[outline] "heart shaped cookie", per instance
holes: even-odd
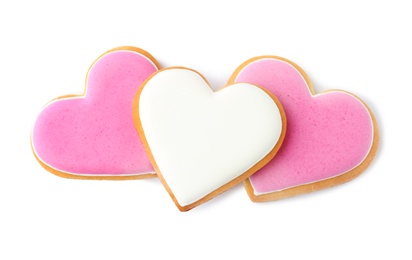
[[[274,96],[262,88],[246,83],[229,85],[216,92],[212,90],[204,78],[198,73],[192,70],[180,67],[163,69],[151,76],[143,85],[136,95],[133,113],[137,128],[154,167],[160,179],[180,211],[187,211],[205,202],[243,181],[269,161],[275,155],[283,140],[286,127],[286,123],[282,107]]]
[[[57,98],[46,105],[36,119],[32,132],[32,149],[37,159],[44,168],[60,177],[87,179],[136,179],[156,176],[142,143],[134,126],[132,115],[132,106],[134,95],[141,84],[153,73],[157,71],[159,66],[156,60],[146,51],[133,47],[119,47],[111,50],[99,57],[90,68],[87,75],[85,91],[83,95],[69,95]]]
[[[346,182],[358,176],[368,167],[377,151],[379,137],[377,124],[372,113],[365,103],[351,93],[335,90],[319,94],[315,94],[307,76],[296,64],[282,58],[273,56],[263,56],[251,59],[242,64],[234,73],[229,81],[230,84],[236,82],[245,82],[262,86],[276,95],[284,108],[288,123],[288,131],[282,146],[274,159],[248,179],[245,183],[247,192],[253,201],[266,201],[279,199],[326,188]]]

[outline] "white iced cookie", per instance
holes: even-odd
[[[136,127],[141,137],[150,159],[161,181],[169,193],[179,210],[187,211],[209,200],[243,181],[271,160],[278,150],[284,138],[286,127],[286,121],[283,109],[275,97],[264,89],[247,83],[238,83],[224,87],[215,93],[204,78],[197,72],[186,68],[176,67],[161,70],[151,76],[142,86],[135,96],[133,108],[133,115]]]

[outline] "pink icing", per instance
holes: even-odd
[[[333,91],[313,96],[310,92],[307,83],[297,69],[283,61],[272,58],[266,58],[249,63],[238,75],[235,82],[246,82],[255,84],[263,87],[274,93],[282,104],[284,108],[287,120],[287,130],[283,144],[276,156],[264,167],[249,178],[256,193],[262,194],[281,190],[333,177],[351,170],[363,161],[369,152],[373,141],[373,125],[370,113],[361,101],[349,93],[337,91]]]
[[[156,65],[148,58],[142,54],[132,51],[118,50],[105,55],[96,61],[89,72],[86,85],[86,96],[82,97],[59,99],[50,103],[42,110],[35,123],[32,135],[32,142],[35,152],[40,160],[59,171],[76,174],[97,175],[127,175],[154,172],[134,125],[132,114],[132,105],[135,92],[144,80],[157,70]]]

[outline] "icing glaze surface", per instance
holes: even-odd
[[[276,58],[261,58],[249,63],[239,71],[235,78],[235,82],[246,82],[262,86],[276,95],[284,108],[288,123],[288,130],[281,148],[273,160],[249,178],[256,195],[279,191],[300,185],[307,184],[334,177],[352,170],[364,161],[370,152],[374,138],[374,128],[371,114],[363,102],[351,94],[343,91],[331,91],[316,95],[312,94],[307,82],[299,70],[287,62]]]
[[[50,168],[54,172],[88,176],[123,175],[138,175],[144,173],[155,173],[146,154],[142,143],[134,126],[132,115],[132,105],[135,92],[144,80],[157,70],[156,64],[142,52],[136,50],[116,49],[101,56],[92,66],[89,71],[86,82],[86,92],[84,96],[69,96],[57,99],[48,104],[40,113],[34,125],[32,133],[32,145],[34,153],[40,162]]]
[[[276,146],[282,131],[282,121],[278,106],[271,97],[263,90],[250,84],[245,83],[235,84],[214,92],[201,75],[191,70],[183,68],[171,68],[156,73],[144,86],[138,102],[139,118],[147,142],[159,171],[179,204],[183,206],[193,203],[244,173],[268,154]]]

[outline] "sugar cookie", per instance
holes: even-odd
[[[264,56],[251,59],[242,64],[234,73],[228,83],[245,82],[262,86],[276,95],[284,108],[288,123],[288,130],[282,146],[274,159],[248,179],[245,183],[249,195],[253,201],[264,201],[280,199],[337,185],[348,181],[358,176],[368,167],[377,151],[379,136],[377,123],[372,113],[365,103],[357,97],[345,91],[333,90],[318,94],[315,93],[307,76],[297,65],[283,58],[272,56]]]
[[[134,106],[134,115],[136,126],[155,169],[159,177],[180,211],[187,211],[209,200],[244,180],[269,161],[275,154],[279,148],[284,137],[286,125],[283,109],[275,97],[263,89],[247,83],[232,84],[214,92],[204,78],[198,73],[190,69],[178,67],[161,70],[150,77],[143,85],[136,95]]]
[[[134,96],[140,84],[159,68],[158,62],[148,53],[141,49],[133,47],[120,47],[111,50],[99,57],[89,69],[86,80],[84,95],[68,95],[57,98],[46,105],[38,116],[32,131],[32,149],[39,163],[47,170],[61,177],[83,179],[136,179],[156,176],[135,128],[132,116],[132,105]]]

